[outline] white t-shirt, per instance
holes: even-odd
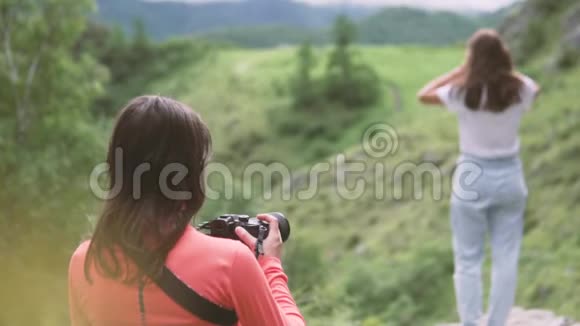
[[[526,75],[523,79],[523,85],[521,91],[521,101],[512,105],[500,114],[484,110],[473,111],[466,106],[464,95],[452,92],[453,86],[448,84],[436,90],[437,94],[448,110],[457,114],[459,123],[460,149],[462,153],[470,154],[478,157],[491,159],[515,156],[519,154],[520,144],[518,133],[522,115],[531,108],[535,98],[535,82]]]

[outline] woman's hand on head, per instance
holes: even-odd
[[[467,73],[467,65],[465,64],[463,64],[455,68],[452,72],[453,77],[458,77],[462,76]]]
[[[515,73],[514,71],[514,75],[524,83],[526,83],[526,80],[528,80],[528,84],[531,86],[533,94],[537,98],[538,96],[541,92],[541,87],[536,81],[531,78],[520,72],[516,71]]]
[[[445,74],[436,78],[423,87],[417,94],[417,99],[422,103],[428,105],[444,105],[437,93],[438,88],[451,84],[455,84],[460,81],[464,77],[467,72],[466,64],[459,66]]]
[[[263,245],[263,250],[264,256],[271,257],[281,258],[283,250],[283,243],[279,228],[278,219],[274,216],[266,214],[259,214],[257,218],[268,223],[269,225],[269,232],[268,237],[264,240]],[[244,229],[241,227],[237,227],[235,230],[236,234],[244,244],[246,244],[251,250],[255,250],[257,239]]]

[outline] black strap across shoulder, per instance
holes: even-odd
[[[190,287],[182,281],[170,270],[164,265],[161,275],[153,280],[164,292],[178,304],[186,310],[203,320],[218,325],[229,326],[237,324],[238,319],[235,311],[229,310],[218,305],[201,296]]]

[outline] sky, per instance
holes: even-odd
[[[516,2],[518,0],[295,0],[298,1],[316,5],[333,4],[341,4],[345,3],[350,4],[374,6],[409,6],[444,10],[463,11],[492,11]],[[153,0],[156,1],[177,1],[197,3],[224,1],[240,1],[238,0]]]

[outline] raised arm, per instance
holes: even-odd
[[[515,76],[518,78],[532,89],[535,98],[536,98],[540,95],[541,91],[541,86],[535,81],[531,78],[519,72],[515,72]]]
[[[420,102],[424,104],[431,105],[443,105],[443,103],[437,94],[437,89],[444,86],[459,80],[463,76],[464,72],[464,67],[459,67],[443,75],[436,78],[428,83],[418,92],[417,97]]]

